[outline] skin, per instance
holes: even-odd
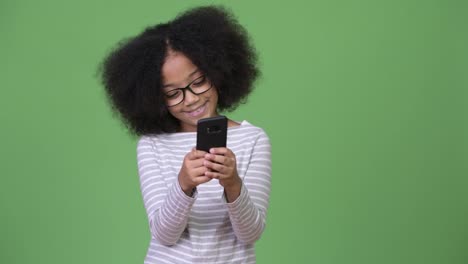
[[[211,148],[209,153],[194,149],[185,155],[178,177],[179,183],[183,191],[190,196],[194,188],[213,179],[218,179],[220,184],[224,187],[225,195],[228,202],[235,201],[240,194],[242,181],[237,172],[237,167],[235,154],[229,148]],[[213,87],[205,93],[198,95],[186,91],[184,101],[176,106],[168,107],[169,112],[180,121],[180,132],[195,132],[197,128],[197,121],[202,118],[218,116],[217,108],[218,96],[217,89]],[[167,92],[176,88],[184,87],[198,77],[202,76],[202,72],[182,53],[169,50],[161,72],[163,79],[163,92]],[[229,119],[228,126],[235,126],[240,125]]]

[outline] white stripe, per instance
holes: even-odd
[[[161,251],[152,251],[159,255],[160,254],[165,256],[169,258],[170,259],[172,258],[178,260],[180,262],[191,264],[192,262],[187,261],[184,259],[177,257],[172,254],[171,255]],[[181,252],[176,252],[179,254],[191,257],[191,256]]]

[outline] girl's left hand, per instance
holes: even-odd
[[[237,172],[237,168],[236,157],[234,153],[228,148],[221,147],[219,148],[213,148],[204,156],[205,160],[202,164],[211,171],[205,172],[205,176],[215,179],[218,179],[221,185],[226,189],[240,189],[242,181]]]

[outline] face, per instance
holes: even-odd
[[[218,94],[216,88],[214,87],[201,94],[197,95],[186,89],[185,91],[185,98],[181,103],[174,106],[169,106],[168,110],[173,116],[179,120],[180,124],[181,132],[192,132],[196,131],[198,120],[204,118],[218,116],[217,109]],[[186,87],[188,84],[193,83],[192,85],[198,85],[200,78],[203,74],[184,54],[169,50],[162,68],[163,92],[164,94],[168,93],[177,88]]]

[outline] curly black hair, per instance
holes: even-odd
[[[101,66],[101,79],[113,111],[118,114],[131,133],[135,135],[169,133],[178,131],[180,127],[180,122],[169,113],[165,104],[162,92],[162,82],[161,69],[169,49],[182,53],[190,59],[208,78],[218,90],[218,111],[231,111],[244,101],[253,88],[253,84],[260,74],[257,64],[257,55],[246,30],[238,22],[232,13],[223,7],[217,6],[206,6],[191,9],[177,16],[174,20],[146,28],[143,32],[132,38],[120,42],[117,46],[104,60]]]

